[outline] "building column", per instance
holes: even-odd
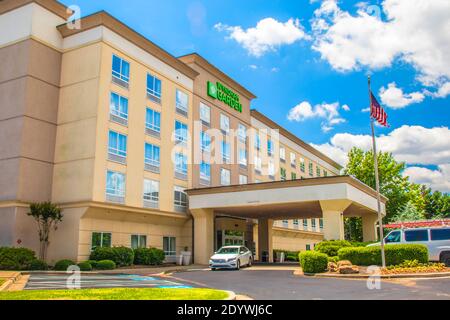
[[[378,222],[378,219],[377,214],[368,214],[363,216],[362,217],[362,223],[363,237],[363,241],[367,242],[368,241],[377,241],[378,239],[376,223]]]
[[[273,223],[274,221],[271,219],[263,218],[258,220],[258,251],[259,261],[262,262],[263,252],[267,252],[269,255],[269,260],[268,262],[272,263],[273,261]]]
[[[194,262],[197,264],[208,265],[210,257],[214,254],[214,211],[210,209],[196,209],[190,211],[194,219],[194,237],[193,241],[194,253]]]
[[[323,222],[324,226],[323,225],[324,240],[344,240],[344,223],[343,214],[345,210],[351,203],[351,201],[343,200],[337,200],[333,201],[319,201],[322,209]]]

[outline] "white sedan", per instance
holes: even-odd
[[[210,258],[209,265],[212,271],[213,271],[219,268],[235,269],[238,270],[243,266],[251,266],[253,261],[253,257],[251,251],[247,248],[243,246],[224,246],[219,250]]]

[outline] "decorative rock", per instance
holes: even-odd
[[[328,262],[328,271],[331,272],[336,272],[338,271],[338,267],[336,263],[332,262]]]
[[[338,267],[347,266],[352,266],[352,263],[348,260],[342,260],[338,262],[337,265]]]
[[[359,272],[359,268],[356,266],[342,266],[338,268],[340,274],[358,274]]]

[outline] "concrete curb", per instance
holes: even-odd
[[[0,292],[3,291],[8,291],[11,286],[15,283],[19,281],[22,276],[23,275],[19,272],[12,272],[12,274],[10,276],[2,278],[7,280],[0,286]]]
[[[445,272],[441,273],[424,273],[402,274],[398,274],[380,275],[379,277],[382,279],[403,279],[426,278],[443,278],[450,277],[450,272]],[[321,278],[347,279],[367,279],[375,275],[363,274],[350,274],[346,275],[336,274],[316,274],[304,273],[300,271],[294,271],[294,276],[299,276]]]

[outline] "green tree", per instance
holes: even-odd
[[[415,192],[421,197],[421,194],[414,189],[414,193],[410,193],[411,187],[407,177],[403,177],[402,173],[405,168],[405,163],[396,161],[393,157],[391,153],[385,153],[381,152],[377,154],[378,159],[380,184],[380,192],[389,199],[386,208],[386,221],[390,221],[391,217],[396,214],[398,209],[403,207],[409,201],[419,201],[414,199]],[[343,173],[351,175],[374,189],[376,188],[375,181],[373,151],[364,151],[358,148],[353,148],[348,155],[349,161]]]
[[[32,203],[30,206],[30,211],[28,215],[34,218],[38,225],[38,231],[40,244],[39,253],[39,259],[45,261],[47,254],[47,250],[50,243],[49,238],[51,230],[57,230],[57,224],[62,221],[63,216],[59,207],[49,202],[44,202],[42,203]]]
[[[445,193],[441,193],[440,191],[433,191],[429,188],[422,186],[422,192],[425,204],[425,208],[424,208],[426,219],[435,219],[450,218],[450,195]]]
[[[392,217],[392,221],[395,222],[406,222],[413,221],[422,220],[425,218],[424,213],[417,209],[417,208],[415,204],[411,201],[410,201],[406,203],[404,207],[398,210],[397,214],[396,214]]]

